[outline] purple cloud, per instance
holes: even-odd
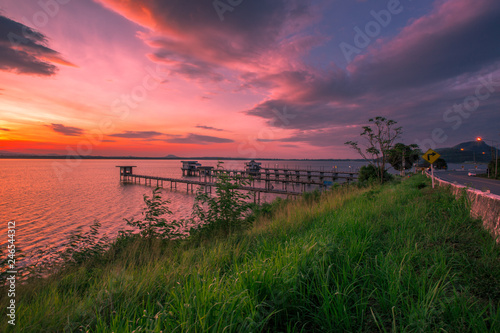
[[[121,138],[144,139],[152,138],[158,136],[163,135],[163,133],[154,131],[126,131],[123,133],[110,134],[109,136]]]
[[[201,135],[191,133],[184,137],[176,137],[169,139],[165,140],[170,143],[189,144],[202,144],[202,145],[206,144],[225,143],[229,143],[234,142],[234,141],[230,139],[211,136]]]
[[[84,130],[80,128],[68,126],[66,126],[62,124],[57,124],[53,123],[50,125],[45,125],[50,128],[54,131],[61,134],[68,136],[78,136],[83,134]]]
[[[73,66],[74,65],[64,60],[58,52],[46,46],[47,42],[46,36],[35,30],[22,24],[0,15],[0,70],[13,71],[19,74],[30,74],[46,76],[54,75],[58,69],[52,62]]]
[[[204,129],[208,130],[219,131],[224,131],[223,129],[213,128],[215,127],[201,125],[197,125],[196,128]]]

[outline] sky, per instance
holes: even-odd
[[[359,158],[344,142],[352,140],[363,142],[359,135],[372,117],[381,116],[394,120],[404,129],[400,142],[418,144],[423,149],[449,147],[481,136],[495,146],[500,140],[500,1],[494,0],[184,0],[0,0],[0,151],[38,154],[129,156],[213,156],[247,158]]]

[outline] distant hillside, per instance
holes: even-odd
[[[492,156],[495,156],[495,149],[487,144],[483,141],[471,141],[462,143],[450,148],[439,148],[435,150],[445,159],[447,163],[453,163],[476,162],[487,163],[492,160]]]

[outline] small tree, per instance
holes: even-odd
[[[406,145],[402,143],[396,143],[393,148],[388,151],[388,161],[396,171],[403,171],[403,157],[404,159],[404,170],[411,169],[412,165],[419,160],[420,155],[422,154],[420,148],[415,144]]]
[[[237,190],[242,186],[249,185],[249,181],[240,176],[231,178],[224,170],[222,166],[222,162],[219,162],[216,169],[216,182],[215,189],[216,195],[213,197],[206,193],[201,188],[197,193],[193,210],[194,217],[198,219],[199,224],[197,228],[193,228],[190,232],[192,235],[201,232],[205,232],[219,234],[226,236],[236,231],[241,230],[248,226],[250,222],[247,217],[250,211],[251,205],[248,200],[250,196]]]
[[[345,143],[355,150],[368,162],[376,168],[379,181],[383,184],[384,178],[384,174],[386,170],[386,165],[388,161],[388,154],[393,145],[394,141],[402,134],[402,127],[396,127],[397,121],[391,120],[378,116],[368,121],[373,124],[368,126],[363,126],[363,132],[359,135],[365,138],[366,142],[365,147],[360,147],[357,141],[349,141]]]
[[[433,163],[434,169],[441,170],[446,170],[448,166],[447,167],[447,162],[443,158],[439,158]],[[427,161],[422,159],[423,161],[423,166],[426,168],[430,168],[431,166],[431,164]]]
[[[139,234],[143,237],[149,239],[155,238],[172,239],[173,237],[177,237],[181,235],[178,231],[181,223],[175,220],[169,221],[163,215],[171,215],[172,213],[167,206],[170,202],[167,200],[163,200],[160,194],[160,188],[155,188],[152,193],[151,197],[144,194],[144,201],[146,206],[143,210],[144,219],[142,220],[125,219],[127,224],[140,230]]]
[[[442,158],[438,158],[435,163],[434,165],[436,169],[441,170],[446,170],[448,166],[447,165],[447,161]]]
[[[361,167],[359,171],[358,180],[360,183],[367,182],[371,182],[378,181],[378,171],[374,165],[370,164],[369,165],[363,166]],[[388,172],[384,172],[384,181],[386,181],[392,179],[392,174],[391,176]]]

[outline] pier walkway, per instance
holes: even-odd
[[[171,189],[177,189],[177,184],[186,184],[186,193],[195,191],[194,187],[199,186],[204,188],[205,193],[212,193],[212,187],[218,186],[214,180],[214,176],[222,172],[234,177],[241,177],[249,181],[251,185],[245,186],[240,186],[239,190],[253,192],[255,202],[260,199],[261,193],[266,193],[293,196],[297,196],[313,188],[321,190],[325,189],[339,179],[343,179],[348,183],[356,179],[358,172],[325,171],[321,170],[274,168],[262,168],[259,170],[238,170],[216,169],[212,167],[202,167],[195,161],[182,162],[187,163],[189,167],[196,165],[196,168],[189,169],[189,175],[193,178],[199,179],[163,177],[137,174],[133,173],[134,166],[116,166],[120,168],[120,181],[126,183],[136,183],[164,188],[169,185]],[[260,184],[264,183],[264,187],[255,186],[257,181]]]

